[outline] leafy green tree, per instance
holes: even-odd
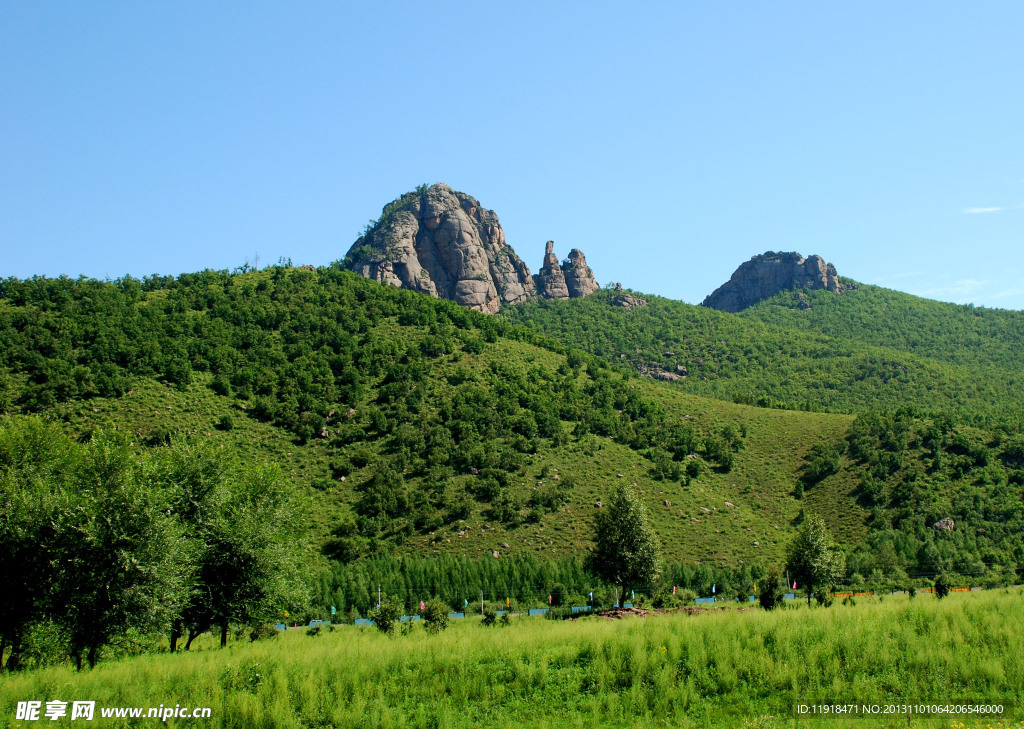
[[[831,474],[837,473],[840,469],[840,451],[833,445],[818,443],[812,446],[806,457],[801,481],[808,486],[812,486]]]
[[[803,584],[807,592],[809,605],[812,595],[822,603],[827,601],[828,592],[845,574],[845,555],[836,546],[823,520],[818,517],[809,517],[804,521],[789,547],[787,567],[791,575],[799,584]]]
[[[595,518],[595,550],[588,556],[587,568],[606,582],[620,587],[620,593],[626,595],[627,587],[648,584],[655,580],[661,572],[660,543],[647,518],[646,509],[634,490],[622,484],[616,490],[605,509],[598,512]]]
[[[759,605],[766,610],[771,610],[783,604],[784,596],[787,587],[784,582],[781,570],[773,566],[757,584],[757,594]]]
[[[76,448],[57,427],[34,417],[0,419],[0,555],[0,616],[0,671],[7,650],[11,650],[7,667],[12,670],[18,667],[25,637],[33,622],[44,618],[52,603],[51,585],[55,524],[59,523],[58,513],[68,501],[65,483],[67,476],[75,472]]]
[[[449,607],[437,598],[433,598],[425,603],[425,608],[422,615],[424,622],[424,626],[428,633],[437,634],[448,628],[449,618]]]
[[[385,602],[378,606],[373,616],[374,623],[378,630],[383,633],[389,635],[393,634],[395,627],[399,623],[400,613],[399,608],[394,604]]]
[[[54,576],[56,619],[67,626],[73,658],[80,668],[83,651],[90,666],[94,666],[101,648],[131,628],[146,631],[166,625],[185,599],[185,581],[189,563],[184,536],[178,522],[169,516],[167,498],[154,482],[152,469],[135,456],[126,440],[118,435],[100,432],[94,435],[77,465],[78,494],[60,513],[55,536],[58,574]]]
[[[235,486],[225,508],[210,534],[210,550],[200,572],[201,583],[205,586],[209,620],[220,628],[221,646],[225,646],[228,626],[232,622],[250,624],[266,621],[277,616],[287,607],[294,609],[305,603],[305,590],[298,576],[298,549],[302,544],[295,539],[292,527],[293,517],[281,473],[277,468],[260,467],[251,472]]]

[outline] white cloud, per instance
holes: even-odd
[[[950,282],[945,285],[910,291],[913,295],[941,300],[953,300],[957,303],[967,303],[971,295],[988,285],[986,281],[969,278]]]
[[[1024,295],[1024,288],[1012,288],[992,294],[992,298],[1001,298],[1014,297]]]
[[[969,207],[963,209],[962,212],[966,214],[976,214],[1000,212],[1005,209],[1002,207]]]

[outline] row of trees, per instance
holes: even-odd
[[[104,648],[129,632],[167,634],[172,651],[183,636],[189,645],[198,634],[217,626],[224,644],[229,624],[261,622],[304,603],[286,488],[279,472],[269,468],[230,470],[221,454],[188,441],[140,454],[117,432],[97,432],[84,444],[70,439],[59,427],[31,416],[0,420],[0,562],[0,667],[18,668],[29,638],[36,631],[49,631],[76,665],[95,664]]]

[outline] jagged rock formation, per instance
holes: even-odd
[[[727,312],[738,312],[784,290],[796,288],[825,289],[839,294],[848,287],[839,280],[835,267],[831,263],[827,263],[819,256],[813,255],[805,259],[797,252],[779,253],[768,251],[740,265],[728,282],[717,289],[702,302],[703,306]]]
[[[495,313],[505,304],[517,304],[535,296],[562,299],[588,295],[599,288],[582,252],[573,248],[567,261],[560,265],[553,251],[553,243],[548,241],[543,268],[537,276],[531,276],[529,269],[509,245],[495,213],[485,209],[471,196],[451,189],[448,185],[439,183],[405,195],[385,207],[379,220],[353,244],[346,257],[346,266],[367,278],[451,300],[485,313]]]
[[[556,256],[553,251],[554,241],[548,241],[546,245],[544,261],[543,265],[534,279],[538,295],[544,298],[559,299],[568,299],[570,295],[563,271]]]
[[[587,264],[583,252],[575,248],[570,251],[567,259],[562,265],[562,270],[569,293],[570,298],[584,297],[595,292],[600,288],[595,279],[592,271]]]

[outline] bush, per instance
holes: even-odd
[[[948,595],[952,586],[952,581],[949,575],[939,575],[934,583],[933,587],[936,598],[941,599]]]
[[[427,632],[435,635],[443,631],[448,627],[449,619],[449,610],[447,605],[437,598],[433,598],[426,603],[422,616],[424,622],[424,626]]]
[[[772,610],[780,606],[783,602],[785,590],[781,572],[778,568],[771,568],[762,580],[758,583],[758,602],[763,609]]]
[[[396,625],[399,621],[400,611],[398,607],[389,603],[384,603],[379,606],[373,618],[375,625],[379,631],[388,635],[393,634]]]
[[[226,414],[221,416],[217,424],[217,428],[224,431],[229,431],[233,429],[234,425],[232,416],[230,414]]]
[[[260,624],[252,628],[249,635],[250,641],[254,642],[260,640],[272,639],[277,638],[281,631],[272,625],[268,624]]]
[[[497,617],[496,612],[490,608],[486,608],[483,613],[482,625],[487,627],[491,627],[495,624]]]

